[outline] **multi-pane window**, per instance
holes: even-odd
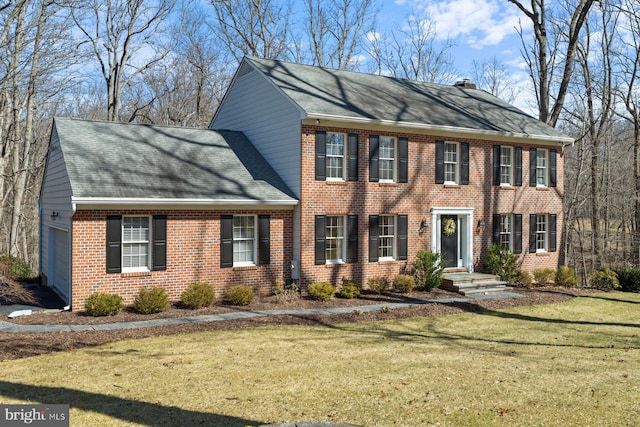
[[[256,236],[255,217],[251,215],[247,216],[233,216],[233,261],[234,265],[251,265],[255,264],[255,248]]]
[[[444,152],[444,181],[450,183],[458,183],[458,144],[454,143],[445,143]]]
[[[511,215],[500,215],[500,230],[499,241],[500,245],[511,250],[512,250],[511,244],[512,240],[512,234],[513,228],[512,219]]]
[[[548,229],[547,224],[547,215],[536,215],[536,251],[547,251],[547,233]]]
[[[513,164],[512,147],[508,147],[502,146],[500,149],[500,183],[503,185],[512,185],[513,181]]]
[[[149,269],[150,249],[150,218],[146,216],[123,216],[122,245],[122,267],[124,271],[137,271]]]
[[[381,215],[378,219],[378,226],[379,234],[378,254],[379,258],[394,258],[395,225],[395,217],[390,215]]]
[[[380,181],[395,181],[395,168],[396,164],[395,160],[396,152],[396,142],[395,138],[381,136],[379,142],[379,177]]]
[[[345,135],[337,133],[328,133],[326,135],[326,167],[327,179],[345,179]]]
[[[547,154],[548,154],[547,150],[542,149],[538,149],[536,155],[536,182],[537,186],[547,186],[547,182],[548,158]]]
[[[345,241],[344,226],[344,216],[326,216],[325,248],[326,254],[326,262],[340,262],[344,261],[344,245]]]

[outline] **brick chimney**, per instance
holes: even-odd
[[[464,79],[456,82],[454,86],[459,87],[471,89],[476,89],[476,85],[475,84],[470,82],[470,79],[466,78]]]

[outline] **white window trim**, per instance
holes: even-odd
[[[343,144],[342,167],[342,177],[329,177],[329,157],[334,158],[339,157],[332,155],[330,156],[327,149],[325,149],[325,155],[327,160],[326,171],[326,181],[341,182],[345,182],[346,180],[347,173],[348,143],[348,139],[346,134],[338,132],[327,132],[326,136],[327,142],[326,144],[328,148],[329,142],[329,135],[341,135],[343,139]]]
[[[544,253],[548,252],[549,236],[549,218],[547,214],[536,214],[536,253]],[[537,227],[538,219],[542,217],[544,218],[545,226],[545,232],[539,232]],[[538,248],[538,235],[544,234],[544,248]]]
[[[453,185],[458,185],[460,180],[460,144],[457,142],[445,141],[444,152],[444,160],[443,158],[444,166],[444,184]],[[454,145],[456,148],[456,163],[447,162],[446,157],[447,149],[447,145]],[[455,174],[455,179],[452,181],[447,179],[447,164],[454,164]]]
[[[346,215],[326,215],[325,236],[325,250],[326,264],[343,264],[347,261],[345,259],[346,251]],[[328,237],[327,229],[329,224],[328,218],[334,218],[340,218],[342,225],[342,234],[341,238],[340,251],[343,258],[337,259],[329,259],[327,255],[327,242],[330,240],[338,240],[336,239]]]
[[[254,226],[253,249],[253,261],[249,261],[235,262],[235,241],[245,241],[250,239],[236,239],[234,235],[232,242],[233,246],[233,254],[234,258],[233,267],[249,267],[258,265],[256,262],[258,254],[257,251],[258,229],[258,223],[256,215],[233,215],[232,226],[233,227],[236,218],[245,217],[252,217]]]
[[[513,147],[507,146],[500,146],[500,185],[503,186],[509,186],[507,187],[513,186],[514,180],[514,151]],[[504,166],[502,162],[502,149],[508,149],[509,151],[510,164],[509,167],[509,177],[508,182],[503,182],[502,169]]]
[[[380,241],[382,237],[386,237],[389,235],[382,235],[380,232],[380,218],[385,217],[391,218],[393,223],[393,229],[394,233],[392,236],[392,256],[379,256],[378,261],[391,261],[397,259],[397,215],[379,215],[378,218],[379,223],[378,238],[378,255],[380,252]]]
[[[507,248],[509,251],[513,253],[513,243],[514,233],[513,229],[514,223],[513,221],[514,217],[512,214],[500,214],[500,236],[507,234],[509,235],[509,240]],[[503,232],[502,229],[502,221],[503,217],[507,217],[509,221],[509,229],[510,229],[508,233]],[[500,240],[502,240],[501,237]]]
[[[123,215],[121,225],[121,273],[131,273],[150,272],[151,269],[150,265],[152,261],[152,221],[150,215]],[[124,256],[125,258],[124,249],[125,245],[130,244],[145,243],[145,241],[125,241],[124,235],[125,225],[125,218],[133,218],[135,217],[148,219],[149,238],[146,242],[147,246],[147,266],[131,267],[125,267]]]
[[[538,148],[536,151],[536,187],[540,187],[543,188],[548,187],[549,173],[549,151],[546,149]],[[538,183],[539,176],[538,169],[539,171],[538,162],[538,158],[542,154],[544,154],[545,159],[545,163],[544,172],[545,170],[544,179],[544,183]]]
[[[383,138],[390,138],[393,142],[393,158],[390,159],[392,162],[392,179],[384,179],[380,178],[378,182],[389,183],[393,183],[397,182],[397,175],[398,153],[398,139],[394,137],[388,136],[379,136],[379,147],[381,146]],[[384,159],[382,156],[379,156],[379,167],[378,172],[381,177],[380,161]],[[386,160],[390,160],[387,158],[384,158]]]

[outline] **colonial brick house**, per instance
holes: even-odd
[[[221,289],[233,283],[252,283],[258,291],[267,292],[277,278],[292,279],[303,286],[322,279],[338,283],[343,276],[363,283],[370,276],[398,274],[421,249],[441,252],[449,267],[470,272],[481,269],[483,257],[491,242],[503,243],[521,258],[523,268],[556,267],[561,263],[558,233],[562,226],[563,165],[562,146],[573,140],[465,81],[452,87],[255,58],[243,59],[208,130],[182,129],[56,119],[41,200],[42,234],[41,274],[77,308],[88,294],[99,291],[116,292],[131,299],[141,286],[162,285],[175,297],[194,280],[208,281]]]

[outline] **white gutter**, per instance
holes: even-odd
[[[225,199],[185,199],[163,198],[105,198],[83,197],[72,197],[73,210],[76,211],[77,205],[85,205],[89,206],[96,205],[138,205],[147,206],[170,205],[195,206],[227,206],[231,205],[238,206],[294,206],[300,203],[296,200],[269,200]]]
[[[386,126],[399,127],[429,131],[436,133],[447,133],[474,136],[482,135],[483,136],[497,136],[522,139],[548,142],[567,143],[573,143],[575,138],[561,136],[555,137],[544,135],[535,135],[502,131],[481,130],[451,126],[447,126],[388,120],[375,119],[359,117],[344,116],[316,113],[311,113],[305,118],[315,120],[327,120],[367,124],[374,124]]]

